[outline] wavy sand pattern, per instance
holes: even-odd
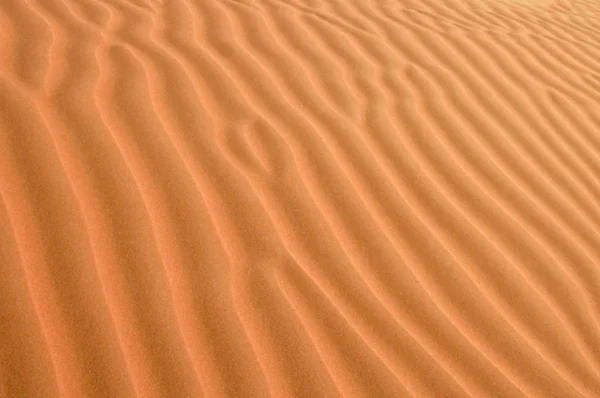
[[[0,392],[2,397],[551,397],[600,397],[600,3],[590,0],[5,0],[0,1]]]

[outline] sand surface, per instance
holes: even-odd
[[[589,0],[1,0],[0,9],[0,397],[410,397],[600,397],[600,2]]]

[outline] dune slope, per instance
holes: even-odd
[[[586,0],[5,0],[0,1],[0,392],[0,397],[586,397],[600,397],[600,3]]]

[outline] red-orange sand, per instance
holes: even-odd
[[[174,397],[475,397],[600,397],[600,2],[588,0],[0,0],[0,398],[74,397]]]

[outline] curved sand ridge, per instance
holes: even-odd
[[[600,397],[600,5],[596,1],[373,0],[3,0],[0,8],[0,397],[404,397]]]

